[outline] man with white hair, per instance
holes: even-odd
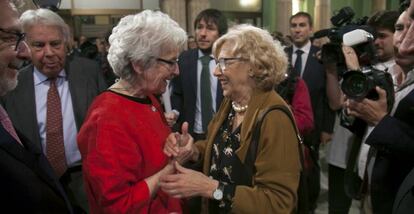
[[[4,100],[5,106],[15,126],[26,138],[30,139],[41,149],[48,159],[60,181],[65,189],[76,212],[88,209],[86,197],[83,186],[81,163],[81,159],[76,140],[77,133],[81,126],[88,108],[94,97],[107,88],[106,84],[96,63],[88,60],[75,57],[67,58],[66,49],[70,36],[69,29],[67,25],[59,15],[47,9],[27,10],[19,17],[26,34],[26,41],[31,51],[32,65],[25,68],[20,72],[18,79],[20,83]]]
[[[53,172],[46,158],[41,152],[39,148],[17,132],[14,128],[6,111],[0,106],[0,198],[2,206],[2,210],[7,210],[16,213],[71,213],[71,207],[63,189]],[[17,72],[23,64],[23,61],[31,57],[24,39],[25,34],[22,32],[22,28],[18,19],[18,14],[16,8],[16,1],[6,0],[0,0],[0,97],[4,95],[15,88],[17,84]]]

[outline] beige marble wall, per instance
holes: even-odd
[[[314,32],[315,32],[321,29],[329,28],[331,25],[330,21],[331,13],[331,9],[330,11],[331,6],[330,4],[330,0],[315,0],[314,16]]]
[[[385,10],[386,8],[386,0],[372,0],[372,14],[378,11]]]
[[[277,2],[275,10],[277,15],[276,16],[276,22],[277,30],[281,32],[285,35],[289,35],[290,34],[289,29],[289,18],[291,17],[292,13],[292,1],[290,0],[277,0]]]
[[[167,14],[174,20],[185,30],[187,30],[186,21],[186,0],[162,0],[160,1],[161,11]]]
[[[188,27],[187,31],[189,35],[194,35],[194,21],[198,14],[203,10],[210,8],[210,4],[209,0],[188,0],[188,15],[187,19]]]

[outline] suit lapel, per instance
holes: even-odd
[[[30,142],[21,135],[18,135],[21,139],[24,146],[19,145],[9,133],[0,125],[0,148],[7,152],[17,160],[23,163],[29,168],[50,186],[55,190],[60,192],[56,186],[53,173],[50,167],[46,165],[46,159],[42,160],[40,159],[45,158],[42,153],[40,149],[35,145]]]
[[[313,64],[318,60],[315,57],[316,51],[315,47],[311,46],[306,62],[302,77],[302,79],[307,79],[311,78],[312,74],[311,74],[312,72],[308,69],[315,68],[315,66]]]
[[[196,97],[197,95],[197,74],[198,56],[198,49],[193,49],[194,53],[192,54],[191,55],[192,59],[189,60],[189,71],[188,69],[190,80],[191,88],[195,95]]]
[[[39,149],[41,148],[40,135],[39,135],[36,109],[35,92],[34,80],[33,76],[34,66],[30,65],[22,70],[19,74],[19,86],[14,90],[10,96],[14,96],[10,99],[14,101],[7,110],[9,112],[13,112],[13,114],[18,116],[20,119],[16,121],[13,121],[13,123],[17,129],[25,130],[25,133],[30,133],[28,137]],[[18,97],[18,99],[14,99],[13,97]]]
[[[87,95],[88,93],[87,82],[86,78],[81,75],[83,72],[81,66],[68,59],[66,63],[65,70],[68,80],[69,90],[71,95],[73,111],[74,113],[76,125],[78,130],[80,129],[82,117],[86,112],[88,104]]]

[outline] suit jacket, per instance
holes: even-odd
[[[72,209],[66,196],[53,171],[46,158],[38,147],[20,135],[20,138],[25,147],[21,146],[0,124],[0,199],[2,206],[1,210],[16,213],[72,213]]]
[[[309,143],[314,144],[320,142],[320,133],[323,132],[332,133],[335,120],[335,112],[331,110],[328,103],[328,99],[326,93],[326,79],[325,70],[323,66],[316,57],[316,54],[320,49],[314,46],[311,46],[310,50],[303,73],[302,78],[306,83],[309,91],[314,117],[314,130],[305,140]],[[289,47],[285,49],[285,50],[288,55],[289,61],[291,62],[293,47]],[[312,142],[309,142],[310,138]]]
[[[72,57],[74,58],[68,57],[66,62],[65,69],[69,84],[69,88],[72,100],[74,114],[77,130],[79,130],[83,122],[89,106],[95,97],[102,91],[106,89],[106,84],[104,80],[97,64],[90,60],[84,58]],[[3,98],[4,105],[14,125],[23,135],[41,148],[41,142],[36,113],[35,95],[34,88],[33,74],[34,66],[30,65],[19,72],[18,80],[19,84],[15,89]]]
[[[414,167],[414,89],[403,98],[399,103],[393,116],[386,115],[376,126],[365,142],[377,150],[375,161],[372,173],[371,183],[370,187],[371,191],[371,199],[374,213],[391,213],[395,197],[400,186],[406,176]]]
[[[178,119],[179,128],[183,122],[189,122],[189,130],[192,135],[195,120],[195,116],[197,95],[197,63],[199,58],[198,53],[199,49],[192,49],[182,53],[179,58],[179,64],[180,75],[174,78],[171,83],[173,88],[172,94],[171,96],[172,108],[180,112],[180,115]],[[221,85],[218,81],[217,85],[216,100],[216,109],[217,111],[223,98]]]
[[[398,191],[395,200],[393,207],[393,214],[409,214],[413,213],[414,207],[414,168],[408,175],[405,179]]]
[[[264,117],[257,149],[257,155],[255,163],[256,172],[253,176],[253,187],[237,185],[234,196],[231,213],[292,213],[295,207],[297,198],[296,192],[298,187],[300,167],[297,136],[292,123],[285,113],[278,111],[272,111]],[[288,105],[274,91],[266,92],[255,90],[250,101],[241,126],[240,137],[240,147],[235,152],[243,163],[251,141],[254,125],[260,112],[264,109],[272,105]],[[200,156],[203,162],[203,171],[207,176],[209,173],[212,147],[215,137],[231,109],[231,100],[225,98],[219,110],[210,123],[208,127],[207,140],[199,141],[195,144],[200,152]],[[207,212],[208,200],[203,199],[203,212]]]

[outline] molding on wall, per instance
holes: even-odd
[[[142,10],[136,9],[71,9],[71,14],[72,16],[81,15],[121,15],[134,14],[139,12]]]

